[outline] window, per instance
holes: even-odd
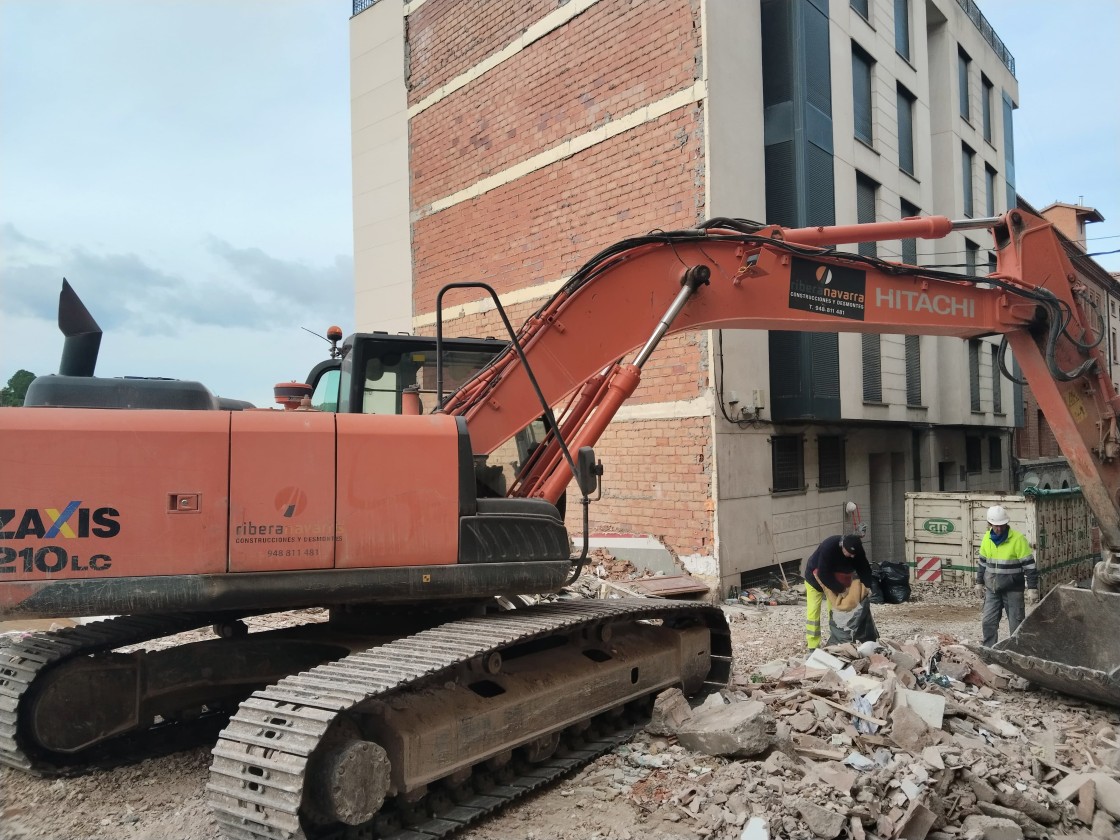
[[[996,346],[990,346],[990,350],[992,377],[993,414],[1003,414],[1002,403],[1002,378],[1000,374],[999,361],[999,348]]]
[[[1003,111],[1003,130],[1004,162],[1003,171],[1005,176],[1006,194],[1006,202],[1004,206],[1008,208],[1016,207],[1014,148],[1013,127],[1013,112],[1015,105],[1005,92],[1002,97]]]
[[[803,456],[802,435],[779,435],[771,437],[772,457],[772,492],[805,491]]]
[[[915,237],[910,239],[905,239],[901,241],[902,257],[903,262],[910,265],[917,265],[918,256],[917,253],[917,241]],[[901,214],[903,218],[917,217],[921,214],[919,208],[902,199],[900,203]]]
[[[970,403],[972,412],[981,412],[980,379],[980,340],[973,339],[968,341],[969,375]]]
[[[922,406],[921,371],[920,337],[916,335],[906,335],[905,340],[906,401],[908,407],[918,407]]]
[[[913,115],[915,97],[905,88],[900,83],[897,87],[897,105],[899,156],[899,168],[911,175],[915,174]]]
[[[856,184],[857,222],[862,223],[876,222],[876,204],[878,185],[875,181],[860,173],[856,172]],[[877,256],[877,244],[873,242],[861,242],[857,246],[858,253],[864,256]]]
[[[967,144],[962,144],[962,182],[963,212],[966,217],[972,217],[974,212],[973,191],[973,165],[975,153]]]
[[[1111,331],[1111,363],[1115,364],[1118,358],[1117,353],[1118,346],[1117,343],[1117,332],[1114,327]]]
[[[819,489],[841,489],[847,487],[846,470],[845,445],[844,438],[838,435],[830,436],[818,436],[818,450],[819,472],[818,485]]]
[[[958,48],[958,72],[960,111],[961,117],[966,120],[970,120],[969,80],[971,60],[967,53],[962,49]]]
[[[872,78],[872,69],[873,61],[869,55],[853,43],[852,53],[853,93],[855,128],[855,137],[869,145],[873,144]]]
[[[994,274],[998,271],[997,255],[993,252],[988,252],[988,274]]]
[[[969,276],[977,277],[978,271],[979,246],[972,242],[966,240],[965,258],[966,272]]]
[[[982,470],[982,457],[981,438],[977,436],[967,436],[965,441],[966,449],[966,473],[980,473]]]
[[[989,460],[989,471],[998,471],[1002,470],[1002,438],[993,436],[988,438]]]
[[[992,140],[992,108],[993,86],[991,81],[985,76],[981,74],[982,90],[982,127],[984,140],[990,143]]]
[[[862,334],[863,388],[863,399],[865,403],[882,404],[881,345],[881,336],[877,334]]]
[[[894,4],[895,20],[895,48],[897,53],[908,61],[910,60],[910,43],[909,0],[895,0]]]
[[[996,212],[995,190],[996,176],[997,172],[989,166],[985,164],[985,212],[986,216],[991,217],[995,216]]]
[[[850,0],[850,6],[866,20],[869,20],[869,0]]]

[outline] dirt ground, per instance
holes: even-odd
[[[686,809],[657,807],[657,803],[682,794],[691,782],[712,785],[712,778],[741,778],[746,785],[763,773],[760,762],[732,762],[689,753],[674,760],[671,784],[666,770],[647,769],[668,745],[644,733],[630,744],[459,835],[464,840],[642,840],[713,837],[739,839],[741,829],[732,826],[715,834],[691,818]],[[115,838],[122,840],[209,840],[219,835],[204,803],[210,752],[201,749],[76,778],[55,780],[32,778],[8,769],[0,769],[0,840]],[[803,606],[729,607],[738,675],[749,675],[753,667],[777,658],[803,655]],[[979,604],[966,596],[926,595],[906,604],[875,606],[875,619],[882,637],[906,639],[918,634],[940,633],[975,642],[979,634]],[[1006,693],[1001,712],[1009,721],[1021,719],[1015,703],[1040,720],[1052,713],[1072,714],[1120,728],[1120,715],[1040,691]],[[799,838],[806,835],[794,830],[777,833]]]

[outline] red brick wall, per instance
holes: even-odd
[[[703,144],[700,106],[687,106],[482,195],[421,219],[413,224],[414,312],[432,312],[438,287],[453,280],[474,279],[491,283],[499,293],[568,276],[607,244],[657,228],[668,229],[693,226],[704,217],[702,180]]]
[[[413,222],[414,312],[432,313],[437,289],[454,280],[482,280],[502,294],[568,277],[599,250],[623,238],[652,230],[690,227],[705,218],[703,111],[699,104],[685,106],[468,201],[434,213],[424,211],[434,200],[453,194],[557,144],[688,87],[700,75],[699,0],[602,0],[557,30],[413,118],[410,129]],[[604,499],[592,507],[593,529],[656,534],[682,554],[710,554],[713,539],[710,418],[616,422],[596,447],[607,468]],[[408,18],[410,104],[501,48],[560,3],[533,1],[429,0]],[[706,333],[666,338],[645,369],[642,384],[630,403],[660,403],[697,398],[708,386]],[[444,324],[447,335],[505,335],[495,313],[459,317]],[[544,300],[509,306],[510,319],[518,327]],[[445,299],[446,309],[483,296],[462,290]],[[569,524],[580,531],[579,505],[570,504]]]
[[[1018,458],[1025,460],[1054,457],[1059,457],[1063,455],[1052,430],[1041,411],[1036,398],[1028,387],[1024,387],[1025,419],[1025,428],[1015,430],[1016,442],[1015,453]]]
[[[591,505],[591,530],[649,534],[659,537],[680,554],[711,555],[713,542],[710,419],[703,417],[619,423],[610,427],[596,448],[596,454],[604,463],[603,500]],[[575,534],[582,531],[582,509],[570,491],[568,506],[568,526]]]
[[[543,16],[562,5],[562,0],[519,0],[512,2],[489,0],[429,0],[406,19],[409,64],[408,69],[409,105],[419,101],[436,89],[510,43]]]
[[[413,208],[420,208],[540,152],[691,85],[698,74],[699,30],[691,29],[692,11],[687,3],[676,0],[650,0],[636,5],[626,0],[603,0],[464,88],[415,116],[409,125]]]

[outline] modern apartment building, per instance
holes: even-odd
[[[688,228],[709,217],[734,216],[793,226],[889,220],[912,215],[985,216],[1003,213],[1015,196],[1012,115],[1018,96],[1013,59],[972,0],[355,0],[351,32],[356,305],[358,328],[432,332],[437,289],[451,280],[482,280],[496,288],[516,324],[538,308],[585,260],[616,240],[655,229]],[[905,490],[1009,490],[1015,389],[997,374],[997,343],[929,337],[721,330],[671,337],[655,353],[637,393],[596,448],[607,469],[603,500],[592,507],[593,528],[659,536],[693,569],[736,585],[744,572],[804,558],[825,535],[862,527],[873,560],[902,559]],[[994,260],[983,237],[971,232],[939,240],[862,244],[857,249],[886,258],[983,275]],[[444,302],[445,330],[461,335],[499,335],[500,323],[482,294],[459,292]]]

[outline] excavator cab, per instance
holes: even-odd
[[[312,388],[311,407],[320,411],[365,414],[404,414],[408,391],[414,390],[419,398],[421,413],[428,413],[463,384],[471,380],[508,346],[508,342],[492,338],[443,338],[438,353],[436,338],[425,336],[374,332],[353,334],[346,339],[337,358],[325,360],[313,368],[305,381]],[[522,466],[545,437],[545,422],[538,418],[488,457],[477,456],[475,468],[477,488],[482,497],[504,497]],[[437,362],[442,354],[442,383],[437,381]]]

